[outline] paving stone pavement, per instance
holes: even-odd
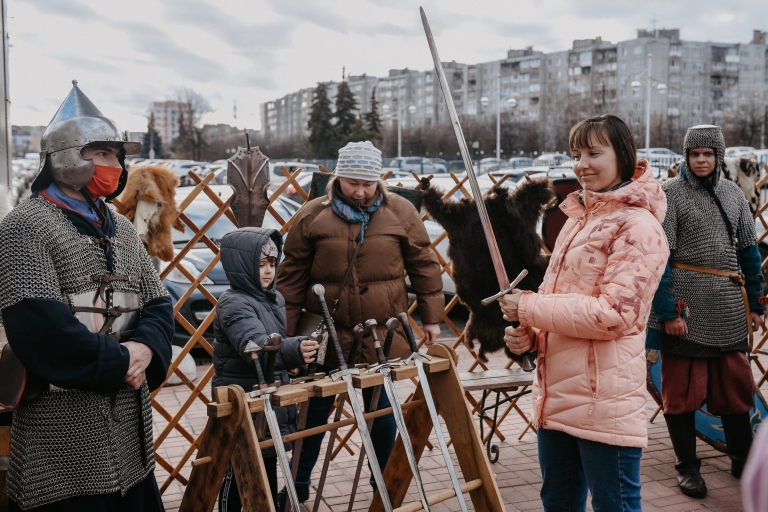
[[[701,470],[709,490],[708,496],[700,501],[683,496],[678,489],[674,464],[674,455],[663,418],[660,414],[653,423],[648,423],[649,446],[645,451],[641,462],[642,506],[645,512],[677,512],[708,511],[731,512],[742,511],[740,482],[729,474],[730,462],[726,456],[698,440],[698,453],[703,461]],[[499,430],[506,440],[497,443],[500,453],[498,462],[492,465],[507,511],[511,512],[543,510],[539,495],[542,480],[538,463],[536,435],[530,430],[518,440],[526,423],[512,411]],[[349,445],[355,453],[341,452],[331,465],[319,511],[324,512],[346,510],[360,447],[359,438],[354,434]],[[427,494],[450,487],[449,477],[438,449],[426,450],[419,464]],[[177,431],[173,431],[158,450],[158,454],[175,466],[188,450],[191,443]],[[157,401],[173,415],[188,398],[190,390],[182,385],[164,389],[157,395]],[[204,405],[198,399],[179,423],[191,434],[197,437],[203,430],[207,419]],[[365,465],[353,511],[367,510],[372,498],[367,467]],[[177,512],[185,488],[175,481],[164,492],[163,499],[167,512]],[[315,498],[314,491],[324,455],[324,449],[313,474],[313,485],[309,501],[302,506],[302,511],[310,512]],[[459,347],[459,371],[466,371],[472,361],[471,354]],[[431,507],[436,512],[460,510],[456,499]],[[398,390],[403,400],[415,389],[410,382],[398,382]],[[502,368],[507,361],[504,355],[491,356],[489,368]],[[155,411],[155,438],[168,422]],[[531,404],[529,395],[522,398],[519,403],[524,413],[530,416]],[[418,500],[418,493],[412,483],[404,503]],[[169,473],[158,465],[156,475],[160,486],[167,478]],[[647,404],[648,418],[656,411],[656,404],[649,395]],[[189,476],[190,467],[188,462],[182,471],[182,475]],[[204,366],[197,366],[199,377],[208,369]],[[469,499],[465,494],[470,510],[474,510]],[[459,480],[464,480],[456,464]],[[431,440],[434,446],[437,442],[433,433]]]

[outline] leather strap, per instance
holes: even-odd
[[[738,273],[703,267],[678,262],[674,262],[670,265],[675,268],[702,273],[727,277],[739,284],[745,309],[748,332],[749,351],[751,354],[753,347],[753,334],[749,302],[745,287],[745,281],[744,276]]]

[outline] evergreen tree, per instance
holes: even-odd
[[[150,112],[150,116],[148,120],[147,131],[144,135],[142,143],[142,148],[141,157],[146,158],[150,158],[150,148],[154,150],[154,158],[164,158],[162,140],[155,128],[155,123],[154,114]]]
[[[339,85],[335,102],[336,108],[336,131],[339,141],[339,147],[343,147],[354,138],[359,136],[356,132],[356,125],[358,125],[358,117],[356,113],[358,110],[357,100],[349,87],[348,82],[342,81]]]
[[[381,133],[382,125],[378,110],[378,103],[376,99],[376,89],[374,86],[371,96],[371,111],[363,115],[365,122],[365,128],[368,138],[373,141],[381,141],[382,139]]]
[[[317,158],[336,158],[338,154],[338,143],[336,129],[332,122],[333,114],[330,107],[331,103],[328,97],[326,84],[318,83],[313,95],[313,100],[308,123],[308,127],[310,134],[308,139],[313,155]]]

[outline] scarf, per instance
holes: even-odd
[[[59,189],[55,183],[51,183],[47,188],[40,192],[41,195],[50,202],[61,208],[76,212],[83,216],[87,220],[101,227],[102,221],[97,212],[86,202],[67,196]],[[98,208],[100,205],[100,199],[96,198],[96,204]]]
[[[354,207],[345,202],[338,196],[334,197],[331,203],[331,209],[338,217],[351,224],[358,223],[362,224],[358,241],[361,245],[364,241],[364,234],[373,212],[377,210],[381,204],[383,198],[380,194],[378,198],[372,205],[365,207]]]

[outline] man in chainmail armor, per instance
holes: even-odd
[[[141,144],[127,141],[73,82],[74,86],[42,136],[40,170],[32,186],[32,197],[18,205],[0,224],[0,316],[10,347],[27,370],[28,378],[43,382],[47,392],[18,406],[13,415],[8,489],[11,510],[59,511],[162,511],[163,507],[155,477],[150,392],[164,381],[170,361],[173,326],[172,303],[131,223],[104,204],[120,193],[126,182],[125,155],[139,152]]]
[[[684,159],[677,177],[662,184],[669,204],[663,225],[671,252],[667,267],[653,302],[653,309],[648,326],[648,348],[661,350],[663,411],[677,460],[678,481],[683,494],[698,498],[706,497],[707,487],[700,473],[701,460],[696,456],[695,411],[706,403],[709,413],[721,416],[726,442],[726,452],[732,462],[731,474],[739,478],[753,440],[749,412],[754,404],[754,381],[746,354],[750,348],[752,331],[764,326],[760,316],[764,309],[759,300],[762,290],[761,260],[757,246],[754,221],[746,199],[737,185],[720,177],[724,167],[725,142],[720,128],[711,124],[689,128],[684,139]]]

